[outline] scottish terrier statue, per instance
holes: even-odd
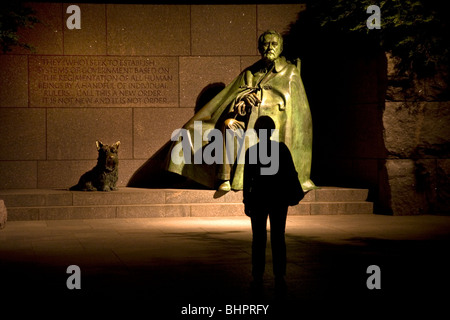
[[[118,152],[120,141],[118,141],[112,145],[107,145],[97,140],[96,144],[98,152],[98,157],[96,166],[92,169],[81,176],[78,183],[69,189],[73,191],[110,191],[119,190],[116,186],[118,178],[118,166],[119,162],[118,157]]]

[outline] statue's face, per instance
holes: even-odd
[[[279,57],[281,53],[282,49],[282,46],[277,35],[272,34],[268,34],[263,37],[265,38],[264,39],[262,43],[261,42],[260,52],[263,59],[269,61],[273,61]]]

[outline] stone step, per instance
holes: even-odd
[[[0,190],[0,199],[3,199],[8,211],[8,220],[45,220],[78,219],[127,218],[152,217],[180,217],[225,216],[242,215],[244,210],[242,202],[242,192],[232,192],[225,193],[212,190],[160,189],[121,188],[116,192],[86,192],[62,190],[29,189],[11,190]],[[368,190],[360,189],[329,187],[321,187],[320,189],[309,191],[299,205],[290,208],[289,214],[313,215],[318,214],[368,214],[373,213],[373,204],[366,201],[368,194]]]

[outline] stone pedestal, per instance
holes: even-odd
[[[187,189],[156,189],[134,188],[120,188],[116,192],[90,192],[44,189],[30,189],[0,190],[0,195],[9,207],[9,221],[50,220],[136,218],[193,217],[244,216],[244,206],[242,202],[242,191],[223,193],[213,190]],[[289,215],[333,215],[356,214],[373,214],[373,203],[367,200],[368,196],[368,189],[322,187],[308,192],[300,204],[289,208]]]

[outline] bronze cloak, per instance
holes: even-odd
[[[279,57],[274,63],[272,71],[266,74],[263,70],[262,61],[258,62],[246,69],[218,94],[194,115],[183,127],[189,134],[193,142],[195,135],[194,121],[202,121],[201,132],[197,132],[198,137],[202,137],[205,131],[211,129],[221,129],[223,123],[234,106],[235,100],[238,95],[249,88],[258,88],[257,93],[262,103],[257,107],[253,107],[248,118],[247,129],[252,129],[258,116],[267,115],[272,117],[279,132],[279,141],[286,143],[291,153],[304,192],[316,187],[310,178],[312,151],[312,123],[311,114],[303,83],[300,76],[300,64],[298,60],[297,66],[289,62],[283,57]],[[211,188],[217,187],[216,164],[188,164],[183,162],[179,164],[174,163],[171,158],[172,149],[181,141],[174,141],[171,146],[170,151],[166,156],[165,165],[166,170],[176,173]],[[243,187],[243,164],[236,164],[233,169],[230,181],[232,189],[240,191]],[[194,149],[190,148],[192,159],[194,159]],[[202,141],[202,147],[206,146],[208,141]]]

